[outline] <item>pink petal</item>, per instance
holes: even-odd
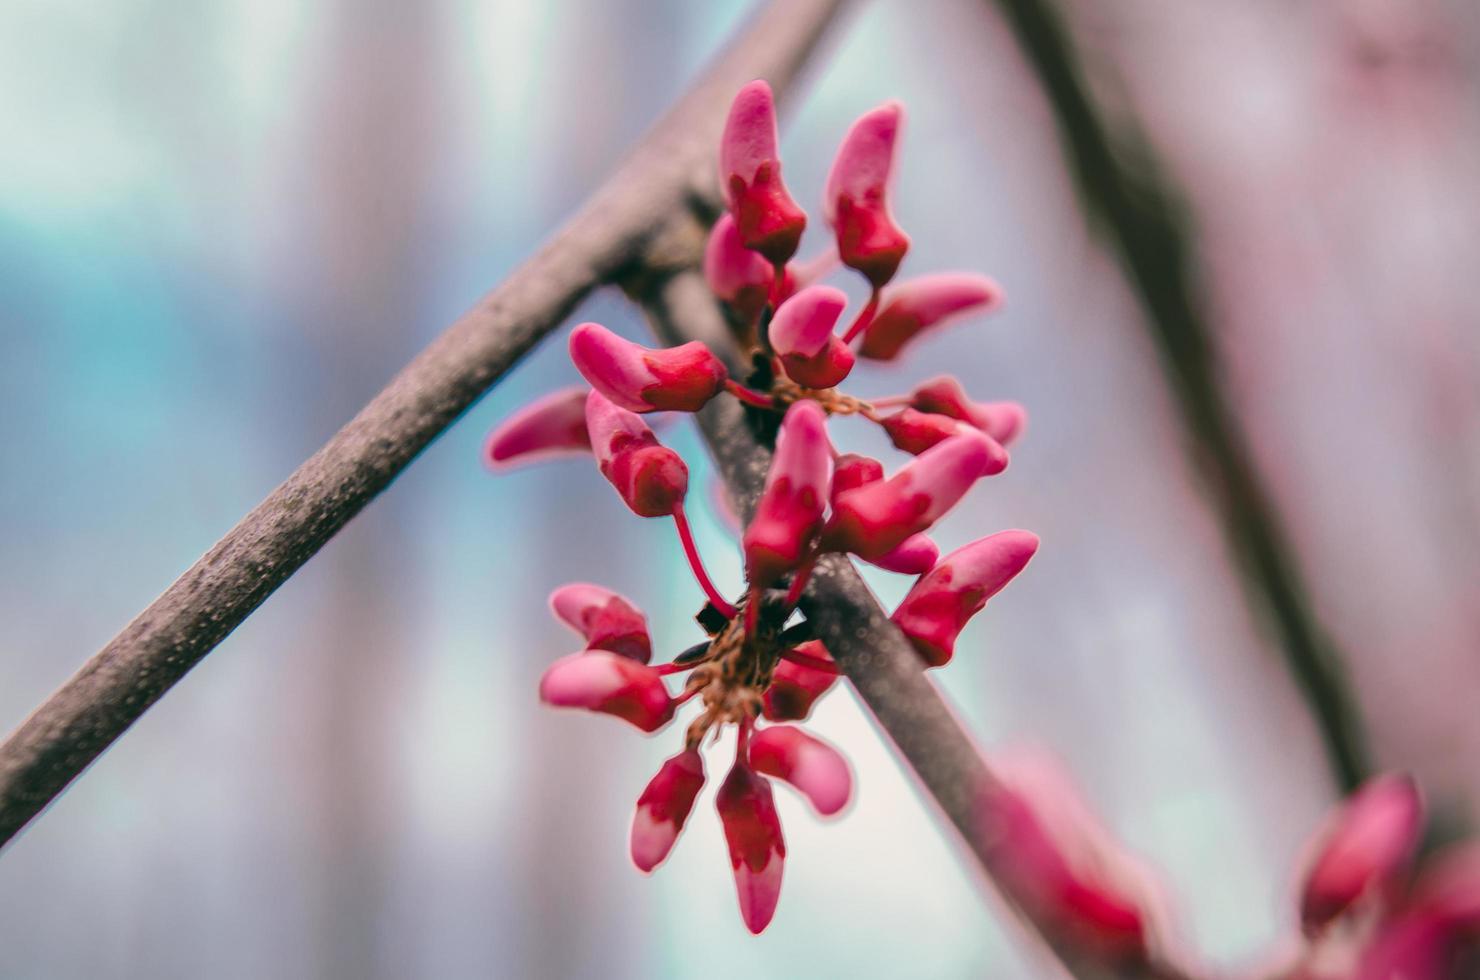
[[[549,605],[555,616],[582,635],[590,649],[608,650],[646,664],[651,660],[651,645],[644,614],[629,600],[612,591],[588,583],[571,583],[557,589],[549,596]]]
[[[881,360],[893,360],[904,346],[922,332],[972,314],[991,312],[1001,304],[1001,290],[993,281],[983,276],[959,273],[943,273],[913,278],[890,288],[879,312],[865,330],[859,353],[863,357]]]
[[[687,492],[688,471],[683,461],[676,453],[660,444],[652,431],[639,416],[616,405],[596,389],[588,395],[586,408],[587,426],[600,470],[631,509],[641,517],[669,516],[683,500]]]
[[[702,342],[694,341],[673,348],[651,349],[624,339],[599,324],[587,322],[573,329],[569,343],[570,357],[584,378],[612,402],[629,411],[643,413],[653,411],[698,411],[723,388],[728,375],[722,363]]]
[[[965,493],[978,478],[1001,471],[1000,447],[995,448],[987,436],[973,430],[965,430],[918,455],[887,480],[858,487],[837,495],[824,539],[827,549],[852,552],[867,560],[875,560],[901,545],[908,537],[926,530],[944,515]]]
[[[783,265],[795,252],[806,223],[805,215],[790,196],[782,182],[776,116],[770,86],[758,79],[742,87],[732,104],[722,137],[720,149],[720,183],[745,246],[759,252],[774,265]]]
[[[847,303],[846,295],[835,288],[818,285],[803,289],[780,305],[768,329],[769,342],[781,357],[787,374],[804,387],[829,388],[839,384],[851,370],[855,359],[851,349],[832,332]]]
[[[1026,423],[1026,411],[1015,402],[978,403],[970,400],[957,378],[947,375],[929,380],[916,388],[911,397],[911,406],[919,411],[939,414],[971,424],[1006,446],[1021,433]]]
[[[1393,882],[1409,865],[1424,827],[1424,804],[1415,782],[1407,774],[1386,774],[1369,780],[1331,814],[1320,838],[1317,855],[1307,875],[1301,903],[1302,921],[1307,931],[1320,930],[1364,896]]]
[[[794,402],[783,419],[769,473],[754,516],[742,539],[748,579],[754,586],[763,587],[800,566],[810,550],[813,540],[821,527],[832,474],[832,449],[826,433],[826,414],[814,401]]]
[[[824,215],[836,231],[840,258],[845,264],[863,273],[877,289],[893,276],[909,247],[909,238],[898,227],[889,211],[887,195],[894,164],[895,147],[903,111],[899,103],[889,102],[865,114],[856,121],[846,135],[829,174],[824,195]]]
[[[763,716],[770,721],[793,721],[805,719],[816,700],[832,687],[840,675],[783,659],[778,662],[763,696]],[[814,640],[797,645],[796,651],[814,659],[832,661],[831,657],[822,642]]]
[[[766,928],[773,916],[779,896],[785,853],[785,846],[769,783],[738,760],[717,793],[716,806],[722,821],[736,883],[742,918],[752,933],[758,934]]]
[[[774,274],[774,267],[757,253],[745,246],[732,215],[725,213],[718,220],[712,229],[706,245],[703,267],[707,282],[716,296],[734,308],[743,321],[753,321],[767,303]]]
[[[674,706],[660,675],[653,669],[616,653],[597,650],[569,655],[558,660],[547,669],[541,679],[539,693],[542,701],[556,707],[577,707],[622,718],[645,732],[653,732],[667,724],[673,716]]]
[[[582,454],[590,451],[590,441],[586,428],[584,408],[587,388],[572,387],[548,394],[525,406],[501,423],[490,433],[485,444],[484,458],[493,470],[505,470],[551,458]]]
[[[829,816],[837,814],[851,798],[852,776],[847,761],[835,748],[794,726],[776,725],[757,732],[749,743],[749,762],[756,771],[782,780],[790,784],[806,797],[820,815]]]
[[[951,659],[957,637],[971,617],[1024,568],[1037,550],[1039,538],[1028,531],[1008,530],[984,537],[949,554],[915,584],[891,618],[910,639],[930,667],[942,666]]]
[[[702,757],[696,749],[689,749],[666,761],[645,789],[638,801],[631,832],[630,847],[632,858],[637,867],[645,873],[653,870],[666,859],[684,826],[697,796],[706,779]]]
[[[907,575],[923,575],[935,566],[939,557],[939,547],[924,533],[911,536],[894,549],[870,562],[884,570]]]

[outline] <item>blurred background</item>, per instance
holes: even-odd
[[[588,463],[567,462],[493,478],[478,461],[485,431],[529,398],[575,379],[559,336],[537,351],[105,755],[0,860],[0,975],[7,978],[1039,976],[852,696],[841,689],[819,707],[814,727],[852,757],[859,791],[847,816],[823,826],[791,794],[778,797],[790,851],[778,919],[760,939],[743,929],[709,792],[668,864],[646,881],[625,854],[632,803],[672,744],[536,703],[536,678],[573,640],[545,614],[544,595],[569,579],[615,586],[646,608],[660,651],[692,644],[698,596],[669,527],[633,519]],[[347,0],[0,0],[0,729],[15,724],[372,396],[401,364],[524,257],[581,201],[747,15],[748,0],[428,0],[412,3]],[[970,497],[938,533],[944,550],[1007,526],[1041,534],[1040,557],[969,629],[941,684],[984,747],[1044,744],[1064,760],[1107,825],[1163,873],[1183,937],[1209,962],[1229,969],[1261,962],[1294,931],[1294,863],[1336,789],[1317,731],[1241,563],[1150,322],[1067,170],[1050,106],[998,9],[983,0],[873,1],[847,16],[794,95],[783,137],[788,184],[815,216],[832,151],[853,117],[889,97],[909,108],[895,210],[916,243],[904,270],[979,269],[1005,284],[1006,310],[920,344],[902,366],[858,371],[854,391],[879,394],[951,370],[980,398],[1024,401],[1032,418],[1009,471]],[[1313,625],[1345,658],[1377,766],[1411,768],[1453,820],[1480,800],[1480,276],[1480,9],[1465,0],[1201,1],[1060,4],[1113,118],[1136,118],[1187,209],[1216,385],[1268,498]],[[737,549],[713,514],[699,513],[699,541],[723,589],[740,585]],[[580,312],[637,338],[645,328],[619,295],[599,295]],[[667,436],[702,475],[709,465],[691,428]],[[872,432],[837,424],[843,448],[884,453]],[[905,584],[882,576],[876,588],[891,603]]]

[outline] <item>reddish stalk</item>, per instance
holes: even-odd
[[[707,574],[693,537],[692,531],[683,508],[681,504],[675,507],[673,514],[674,522],[688,562],[696,579],[709,600],[721,614],[727,618],[733,618],[737,611],[718,591]]]
[[[840,669],[834,662],[821,659],[798,651],[794,648],[786,648],[779,653],[780,658],[795,664],[815,670],[836,675],[841,673]]]
[[[728,391],[743,403],[756,407],[771,410],[775,409],[774,399],[748,388],[732,379],[727,379],[725,386]]]
[[[844,334],[842,340],[844,344],[849,344],[871,324],[881,299],[881,292],[876,286],[871,293],[870,298],[866,304]]]
[[[794,573],[792,581],[785,598],[784,606],[788,611],[795,608],[800,599],[809,577],[815,564],[815,555],[807,559]]]
[[[659,675],[667,676],[693,669],[698,662],[682,664],[676,663],[670,663],[659,665],[654,668]]]

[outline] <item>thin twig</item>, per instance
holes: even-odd
[[[761,13],[576,215],[533,257],[415,358],[363,410],[24,721],[0,746],[0,845],[9,840],[68,785],[82,770],[314,554],[543,336],[555,328],[596,285],[609,279],[646,251],[660,225],[686,204],[708,174],[728,103],[741,85],[755,77],[766,77],[779,92],[787,87],[847,0],[776,0]]]
[[[1348,792],[1370,774],[1370,761],[1358,708],[1348,688],[1337,649],[1314,617],[1293,552],[1223,391],[1214,340],[1201,296],[1193,283],[1194,251],[1179,197],[1146,140],[1129,119],[1122,119],[1113,137],[1082,78],[1071,38],[1049,0],[992,0],[1006,18],[1045,91],[1058,125],[1064,152],[1087,209],[1113,247],[1146,314],[1144,320],[1178,400],[1184,423],[1197,448],[1194,457],[1220,509],[1227,541],[1242,566],[1250,601],[1269,615],[1287,665],[1313,712],[1337,783]]]
[[[926,674],[918,654],[882,609],[849,560],[831,554],[818,561],[800,604],[807,619],[923,788],[954,827],[990,881],[995,882],[1030,933],[1047,941],[1040,946],[1077,978],[1176,978],[1184,975],[1172,964],[1111,964],[1090,955],[1055,932],[1050,923],[1034,921],[1026,907],[1005,891],[998,861],[981,829],[981,794],[999,784],[978,749]],[[699,274],[691,269],[627,284],[629,294],[642,305],[659,336],[671,343],[701,339],[734,365],[738,357],[713,297]],[[756,440],[737,401],[719,397],[697,415],[699,426],[738,509],[747,521],[752,515],[770,462],[771,452]],[[672,237],[696,239],[698,232],[675,230]]]

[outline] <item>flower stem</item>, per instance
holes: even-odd
[[[744,404],[775,411],[774,399],[748,388],[732,379],[727,379],[725,386],[728,391]]]
[[[683,507],[680,503],[673,511],[674,522],[687,559],[696,579],[710,601],[721,614],[727,618],[733,618],[737,610],[717,590],[705,570]]]
[[[783,659],[795,664],[814,670],[835,675],[842,673],[836,663],[799,652],[793,648],[783,648],[779,655]]]
[[[843,336],[842,340],[844,344],[849,344],[872,323],[880,301],[881,295],[880,291],[876,286],[871,293],[870,298]]]
[[[793,609],[798,602],[809,578],[815,563],[815,556],[804,561],[794,574],[789,588],[785,598],[784,607],[788,610]]]

